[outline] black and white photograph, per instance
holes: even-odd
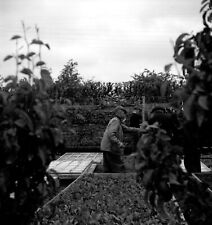
[[[0,225],[212,225],[212,0],[35,0],[0,0]]]

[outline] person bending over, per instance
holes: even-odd
[[[123,160],[124,152],[124,145],[123,141],[124,137],[123,133],[126,132],[138,132],[142,133],[143,129],[139,128],[135,128],[129,127],[123,124],[123,123],[126,119],[127,111],[124,107],[120,106],[117,106],[113,111],[115,115],[109,122],[106,128],[101,141],[101,145],[100,148],[102,152],[103,150],[103,163],[105,172],[113,173],[114,172],[125,172],[125,168]]]

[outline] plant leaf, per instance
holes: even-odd
[[[34,125],[33,127],[33,123],[30,117],[25,111],[17,109],[16,111],[18,114],[20,119],[18,120],[17,121],[17,125],[25,125],[23,126],[27,125],[30,131],[33,131]],[[22,122],[21,121],[21,120],[25,122],[24,123]]]
[[[184,106],[184,114],[187,120],[192,120],[193,116],[192,111],[193,113],[193,107],[196,96],[193,94],[192,95],[191,94],[185,103]]]
[[[180,185],[179,181],[176,179],[178,178],[177,175],[173,174],[175,173],[170,173],[169,176],[169,183],[171,184]]]
[[[19,54],[21,55],[18,55],[18,59],[19,58],[22,60],[26,58],[27,57],[23,54]]]
[[[173,63],[172,63],[165,65],[164,70],[166,73],[170,72],[170,70],[173,65]]]
[[[31,57],[37,53],[33,52],[29,52],[27,55],[27,57]]]
[[[42,69],[41,72],[41,77],[44,82],[46,87],[48,88],[49,87],[53,84],[53,81],[51,76],[49,70],[45,69]]]
[[[41,40],[33,39],[31,43],[31,44],[35,44],[42,45],[44,44]]]
[[[45,62],[43,61],[38,61],[36,64],[36,66],[40,66],[45,65]]]
[[[19,119],[14,122],[18,127],[19,127],[23,128],[26,124],[25,120],[21,119]]]
[[[203,4],[209,0],[202,0],[201,3],[202,4]]]
[[[27,75],[31,76],[33,73],[30,69],[26,68],[23,68],[20,72]]]
[[[45,124],[46,122],[46,120],[47,116],[42,108],[43,107],[39,104],[38,104],[33,107],[33,108],[37,115],[40,119],[42,124]]]
[[[11,76],[7,76],[4,80],[4,82],[12,81],[12,82],[16,80],[16,76],[10,75]]]
[[[8,55],[2,60],[5,61],[6,61],[14,57],[12,55]]]
[[[208,103],[208,97],[204,95],[200,96],[199,95],[198,102],[199,106],[204,109],[207,110],[209,110]]]
[[[185,41],[183,39],[187,36],[189,36],[189,33],[182,33],[176,40],[175,45],[178,46],[183,42]]]
[[[202,112],[197,112],[196,116],[197,114],[196,119],[197,117],[197,123],[200,128],[203,123],[205,118],[205,116],[203,112]]]
[[[13,36],[12,36],[10,40],[14,40],[19,39],[22,37],[19,35],[15,35]]]
[[[201,4],[202,4],[200,11],[200,13],[202,13],[206,7],[207,6],[209,6],[209,2],[205,2],[208,0],[204,1],[203,0]]]
[[[46,43],[45,45],[50,51],[50,47],[48,43]]]

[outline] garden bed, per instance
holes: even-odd
[[[50,224],[102,224],[106,225],[121,224],[153,224],[163,224],[161,218],[157,215],[149,208],[144,200],[144,190],[143,186],[137,183],[135,173],[129,173],[127,174],[90,174],[84,175],[71,184],[44,207],[40,209],[36,219],[36,223],[45,225]]]

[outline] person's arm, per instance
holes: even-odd
[[[124,132],[137,133],[144,133],[145,131],[145,129],[141,127],[142,128],[129,127],[124,124],[122,124],[122,127]]]
[[[117,136],[118,136],[117,133],[119,129],[120,125],[121,125],[119,120],[113,119],[115,120],[111,121],[111,123],[108,128],[108,136],[111,141],[111,142],[115,143],[121,148],[125,147],[124,146],[123,142],[118,139]]]

